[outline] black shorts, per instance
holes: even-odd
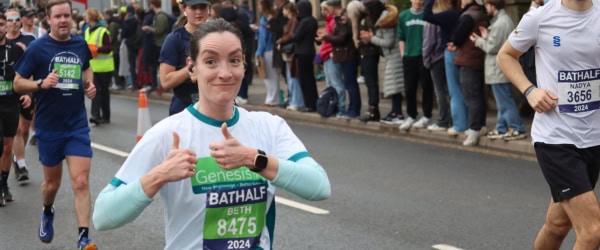
[[[20,113],[24,119],[30,121],[33,119],[35,103],[32,98],[32,100],[31,104],[28,108],[24,108],[20,107]]]
[[[554,203],[569,199],[594,189],[599,177],[600,167],[600,146],[580,149],[571,144],[548,144],[537,142],[534,145],[537,158],[543,174],[550,188]]]
[[[14,137],[16,134],[18,126],[19,120],[19,113],[17,107],[12,109],[0,110],[0,133],[1,133],[3,137]]]

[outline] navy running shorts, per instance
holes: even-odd
[[[571,144],[548,144],[537,142],[534,145],[537,159],[543,174],[550,188],[552,197],[554,202],[564,201],[594,189],[599,177],[600,167],[600,146],[580,149]]]
[[[39,153],[39,159],[44,166],[50,167],[58,164],[68,156],[92,157],[91,140],[89,136],[89,127],[85,127],[77,130],[65,132],[53,132],[43,131],[39,129],[36,129],[36,133],[37,145]]]

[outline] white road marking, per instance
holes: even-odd
[[[327,214],[331,213],[327,210],[308,205],[291,200],[276,196],[275,198],[275,202],[284,205],[291,207],[311,213],[321,215]],[[112,154],[123,157],[128,157],[130,153],[116,149],[106,146],[91,142],[92,149],[93,148]]]
[[[275,202],[281,204],[291,207],[315,214],[321,214],[321,215],[331,213],[327,210],[322,209],[312,206],[308,205],[291,200],[286,199],[278,196],[275,197]]]
[[[449,245],[445,244],[438,244],[431,246],[435,249],[442,250],[465,250],[463,249]]]
[[[91,145],[91,147],[105,152],[113,154],[119,156],[124,157],[128,157],[130,153],[122,151],[106,146],[92,142]]]

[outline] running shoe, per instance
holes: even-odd
[[[49,243],[52,241],[54,232],[53,224],[54,214],[54,208],[52,207],[51,211],[51,215],[46,215],[43,211],[42,213],[40,225],[39,230],[39,237],[41,241],[45,243]]]
[[[5,202],[10,202],[14,201],[13,195],[10,192],[8,186],[1,187],[2,197]]]
[[[16,165],[16,162],[15,165],[15,176],[18,181],[24,181],[29,180],[28,173],[28,171],[26,167],[21,168]]]
[[[91,242],[91,240],[86,237],[84,237],[78,242],[77,247],[77,249],[80,250],[97,250],[97,248],[95,244]]]

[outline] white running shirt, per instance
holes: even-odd
[[[260,247],[266,250],[271,248],[271,237],[269,233],[274,223],[274,211],[269,211],[273,202],[275,187],[267,180],[245,167],[229,171],[221,170],[210,156],[209,143],[225,140],[220,129],[222,123],[199,113],[192,105],[185,110],[158,123],[143,136],[112,181],[112,185],[117,186],[121,183],[131,183],[163,161],[172,145],[172,132],[176,131],[180,138],[180,148],[189,148],[197,154],[198,162],[195,177],[168,183],[161,188],[159,194],[165,210],[165,249],[248,249],[252,247]],[[265,112],[250,112],[237,106],[233,118],[227,121],[229,131],[238,141],[247,146],[264,150],[268,154],[273,155],[281,159],[296,159],[308,155],[304,146],[283,119]]]
[[[558,96],[557,108],[543,113],[535,113],[531,135],[533,142],[543,142],[549,144],[573,144],[580,149],[600,145],[600,68],[600,0],[593,0],[593,7],[583,12],[577,12],[566,8],[562,5],[560,0],[550,1],[547,5],[529,12],[525,15],[509,38],[510,44],[516,49],[522,52],[527,51],[531,46],[535,46],[535,52],[537,83],[539,88],[546,89]]]

